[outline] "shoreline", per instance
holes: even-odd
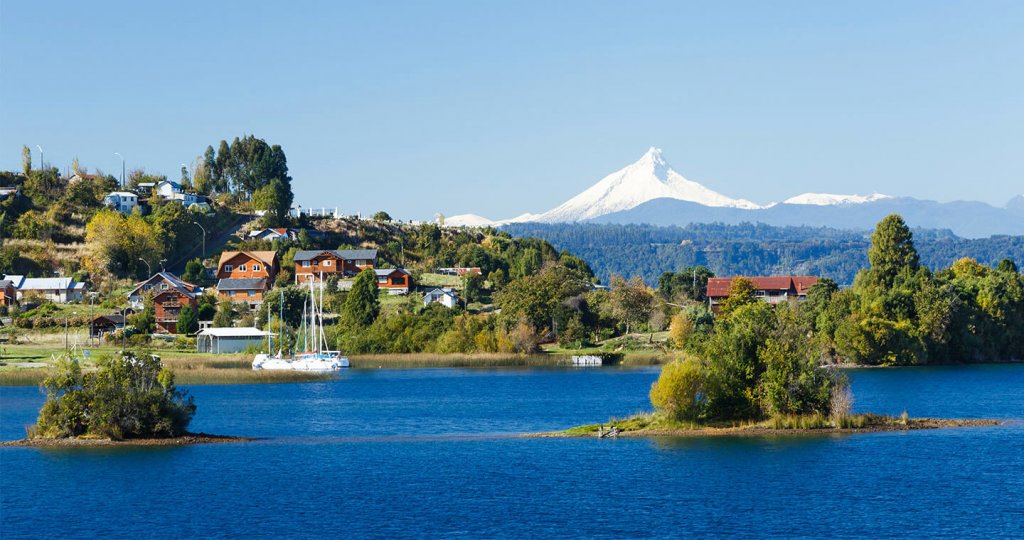
[[[923,418],[908,419],[904,422],[897,418],[885,417],[882,423],[869,424],[862,427],[777,428],[771,426],[769,421],[737,426],[718,427],[712,426],[678,427],[645,427],[637,429],[622,429],[615,435],[599,436],[598,426],[614,426],[616,422],[580,426],[561,431],[524,434],[528,438],[614,438],[683,437],[688,438],[721,437],[809,436],[820,435],[862,434],[936,429],[998,426],[1005,424],[1006,420],[986,419],[957,419]]]
[[[185,446],[205,444],[248,442],[259,440],[258,438],[207,434],[203,433],[187,433],[178,437],[133,439],[117,440],[98,438],[89,438],[31,439],[27,438],[17,440],[0,442],[0,447],[64,448],[98,448],[121,447],[158,446]]]

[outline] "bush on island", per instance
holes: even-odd
[[[47,395],[36,425],[29,435],[33,438],[63,438],[85,436],[101,437],[113,439],[178,437],[184,434],[196,410],[193,399],[175,387],[173,372],[163,367],[158,356],[127,351],[119,354],[100,358],[96,371],[83,372],[78,362],[67,355],[59,359],[54,370],[42,385]]]

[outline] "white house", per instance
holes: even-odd
[[[164,180],[156,184],[155,189],[157,196],[167,199],[174,199],[176,194],[180,194],[183,193],[182,185],[176,182],[168,180]]]
[[[452,308],[459,304],[459,299],[455,290],[451,288],[435,288],[426,292],[423,297],[424,307],[425,307],[432,303],[438,303],[444,305],[445,307]]]
[[[264,228],[251,231],[247,234],[250,239],[262,239],[269,240],[290,239],[294,240],[298,238],[298,233],[296,230],[288,228]]]
[[[199,203],[199,195],[193,193],[179,192],[178,193],[174,193],[170,199],[173,200],[181,201],[183,206],[188,207],[195,204]]]
[[[24,278],[19,286],[17,294],[19,301],[34,297],[58,303],[63,303],[82,300],[85,290],[85,284],[76,282],[71,277],[58,277],[56,278]]]
[[[138,196],[134,193],[119,191],[109,193],[104,197],[103,202],[105,205],[113,208],[117,211],[126,215],[131,214],[138,205]]]

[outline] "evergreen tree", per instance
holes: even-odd
[[[345,301],[345,311],[351,323],[367,326],[373,323],[379,314],[378,288],[376,274],[373,269],[365,269],[356,277]]]
[[[919,257],[913,243],[913,235],[901,216],[897,214],[891,214],[878,223],[872,237],[868,255],[871,267],[870,271],[873,283],[887,286],[891,286],[899,273],[905,269],[912,273],[918,269],[919,263]]]
[[[192,334],[198,331],[199,327],[196,310],[189,305],[186,305],[181,308],[176,325],[176,334]]]
[[[27,145],[23,145],[22,154],[22,161],[23,173],[28,176],[32,169],[32,160],[31,151]]]

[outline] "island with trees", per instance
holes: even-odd
[[[41,386],[46,391],[46,399],[39,413],[37,423],[29,429],[27,439],[2,443],[7,446],[40,446],[177,445],[250,440],[244,438],[191,433],[187,429],[196,411],[194,400],[185,392],[175,386],[173,371],[162,366],[160,359],[155,355],[127,351],[116,355],[106,356],[98,360],[96,369],[84,371],[77,361],[67,356],[60,357]]]
[[[654,412],[568,430],[560,435],[760,434],[805,431],[875,431],[997,424],[991,420],[912,419],[905,413],[898,417],[852,413],[853,397],[848,381],[835,362],[838,357],[860,364],[907,365],[952,361],[1014,360],[1024,357],[1020,333],[1024,328],[1024,280],[1012,261],[1005,261],[993,269],[965,259],[936,274],[920,265],[909,228],[898,215],[890,215],[877,225],[868,254],[872,266],[859,273],[854,286],[843,291],[827,280],[812,287],[807,302],[772,305],[755,299],[748,279],[733,279],[731,293],[710,325],[699,331],[683,311],[673,322],[672,339],[681,346],[674,360],[665,365],[649,393]]]

